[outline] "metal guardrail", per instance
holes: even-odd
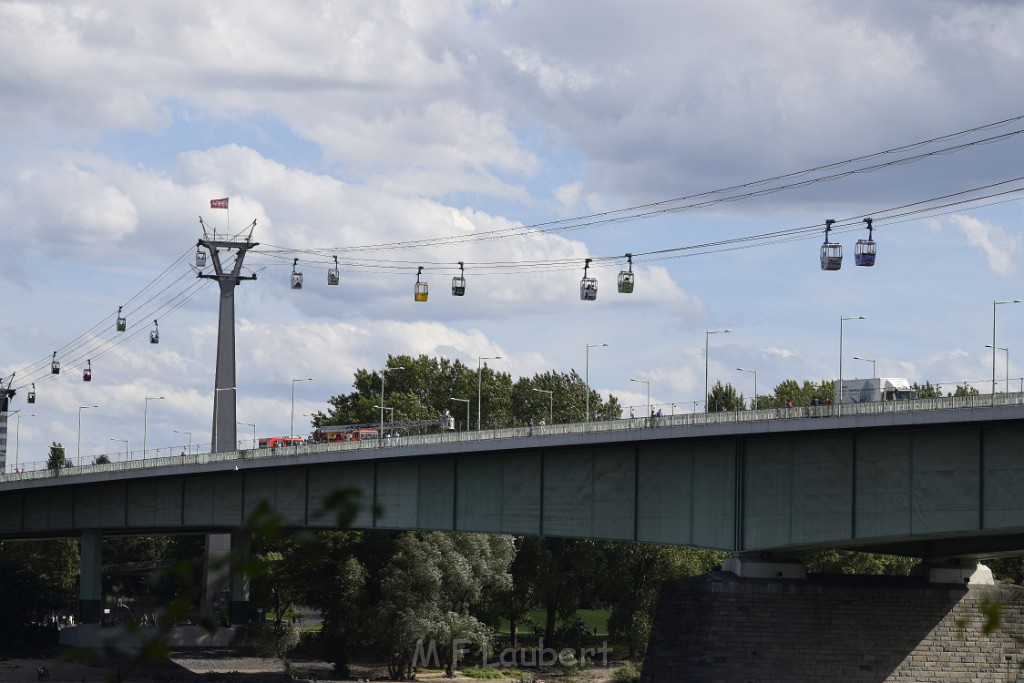
[[[902,401],[764,409],[709,413],[684,413],[657,417],[625,418],[613,420],[506,428],[478,431],[454,432],[347,442],[305,444],[272,448],[239,450],[226,452],[190,454],[67,467],[58,470],[36,469],[0,475],[0,483],[107,472],[132,471],[143,469],[244,461],[300,455],[406,446],[450,444],[551,436],[581,435],[589,433],[627,432],[656,427],[692,427],[833,417],[846,418],[944,410],[982,410],[1006,406],[1024,406],[1024,392],[955,397],[943,397]]]

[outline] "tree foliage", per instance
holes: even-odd
[[[383,374],[383,404],[392,409],[395,422],[437,420],[446,410],[453,416],[457,430],[475,429],[478,422],[483,429],[530,425],[552,420],[556,423],[580,422],[585,419],[588,390],[585,382],[575,370],[565,373],[547,372],[514,381],[509,373],[497,371],[484,362],[477,368],[468,367],[460,361],[434,357],[400,355],[388,357]],[[352,393],[332,396],[328,401],[329,409],[314,414],[313,428],[324,425],[373,424],[379,422],[382,391],[382,370],[359,369],[355,373]],[[614,395],[604,399],[597,391],[589,389],[591,419],[618,419],[621,415],[621,407]]]

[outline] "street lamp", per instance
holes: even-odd
[[[471,403],[469,399],[463,399],[452,397],[450,397],[450,400],[461,402],[463,402],[466,404],[467,416],[463,432],[464,431],[468,431],[470,424],[470,403]]]
[[[996,333],[996,306],[1004,304],[1016,304],[1022,301],[1018,299],[1013,299],[1015,300],[993,301],[993,331],[991,348],[992,348],[992,393],[994,396],[996,385],[996,380],[995,376],[996,370],[996,352],[997,348]]]
[[[602,347],[607,347],[608,343],[603,343],[599,344],[586,344],[586,351],[585,376],[586,393],[585,402],[586,407],[585,418],[585,422],[589,423],[590,416],[589,409],[589,397],[590,392],[589,377],[589,352],[591,348]]]
[[[650,382],[645,380],[630,378],[630,381],[645,384],[647,389],[647,410],[646,415],[651,416],[650,387]]]
[[[533,391],[548,394],[549,398],[549,424],[553,424],[553,390],[546,390],[534,388]]]
[[[1006,377],[1006,393],[1009,393],[1009,351],[1008,347],[995,347],[999,350],[1003,350],[1005,353]],[[986,348],[990,348],[990,345],[986,345]]]
[[[188,436],[188,454],[191,455],[192,441],[192,431],[186,431],[172,430],[176,433],[185,434]]]
[[[384,434],[384,394],[385,372],[392,370],[404,370],[404,366],[399,366],[391,368],[385,366],[381,371],[381,380],[380,427],[379,438],[383,440]]]
[[[374,408],[380,408],[384,410],[390,411],[388,421],[389,419],[389,424],[394,425],[394,407],[379,406],[375,405]],[[392,435],[394,432],[394,428],[392,425]]]
[[[731,329],[723,329],[721,330],[706,330],[705,341],[705,408],[705,412],[709,412],[710,407],[709,398],[709,338],[711,334],[730,333]]]
[[[482,403],[481,399],[482,393],[482,360],[492,360],[501,359],[501,356],[495,356],[493,357],[478,357],[478,408],[477,431],[481,431],[481,407]]]
[[[145,397],[144,424],[144,433],[143,460],[145,462],[148,440],[148,402],[151,400],[164,400],[163,395],[158,397]]]
[[[753,374],[754,382],[754,392],[752,404],[752,409],[756,411],[757,389],[757,371],[753,369],[746,369],[741,367],[736,370],[746,372]]]
[[[16,427],[16,448],[15,471],[17,471],[19,467],[20,441],[20,420],[22,416],[20,408],[19,410],[14,412],[17,414]],[[30,417],[37,416],[37,414],[33,413],[31,414],[25,416]]]
[[[252,445],[253,450],[257,447],[256,428],[256,424],[252,423],[242,422],[240,421],[236,423],[240,425],[251,426],[253,434]]]
[[[295,390],[295,383],[303,381],[313,381],[315,378],[310,377],[308,378],[302,378],[298,379],[294,378],[291,381],[291,411],[290,432],[289,436],[294,436],[294,412]],[[249,424],[247,423],[238,423],[241,424]]]
[[[128,439],[123,439],[115,438],[111,437],[110,440],[120,442],[126,443],[126,461],[130,459],[129,443]]]
[[[877,378],[876,364],[876,360],[857,356],[853,356],[853,360],[860,360],[866,362],[871,362],[873,370],[872,371],[872,378]]]
[[[841,416],[843,396],[842,364],[843,352],[843,326],[846,320],[865,320],[866,316],[840,316],[840,334],[839,357],[839,382],[837,402],[837,415]]]
[[[77,446],[77,457],[79,462],[79,466],[81,466],[81,455],[80,451],[81,435],[81,418],[82,410],[92,408],[98,408],[98,405],[92,405],[90,406],[79,406],[78,411],[78,423]]]

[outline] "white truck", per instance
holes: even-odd
[[[918,398],[916,392],[909,380],[902,378],[872,378],[868,379],[844,379],[841,388],[837,388],[837,402],[844,403],[859,403],[906,400]]]

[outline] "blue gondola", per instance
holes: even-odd
[[[428,283],[420,281],[420,274],[422,273],[423,267],[418,267],[417,278],[414,289],[414,301],[419,302],[426,302],[428,299]]]
[[[598,284],[596,278],[589,277],[587,272],[592,259],[588,258],[585,260],[584,275],[580,282],[580,300],[591,301],[596,300]]]
[[[820,251],[820,261],[822,270],[834,271],[840,270],[842,263],[842,245],[838,243],[830,243],[827,238],[832,225],[836,221],[833,219],[826,220],[825,239]]]
[[[864,221],[867,225],[869,232],[869,236],[867,240],[859,239],[855,246],[855,265],[870,267],[875,264],[877,246],[873,238],[873,218],[865,218]]]

